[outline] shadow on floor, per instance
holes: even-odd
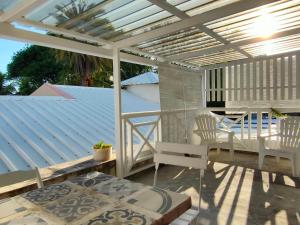
[[[277,225],[291,224],[293,225],[300,224],[300,179],[277,173],[272,173],[246,167],[240,165],[210,161],[204,176],[202,184],[201,213],[199,219],[198,224],[217,225],[223,225],[236,224],[241,225],[264,224]],[[158,186],[164,189],[184,193],[190,195],[193,201],[193,206],[198,206],[199,171],[193,169],[170,166],[163,166],[159,169],[158,180]],[[152,185],[154,169],[152,168],[128,178],[134,181]]]

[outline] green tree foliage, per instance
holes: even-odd
[[[63,63],[65,67],[70,68],[68,69],[72,71],[72,74],[78,75],[80,79],[80,85],[83,86],[92,86],[92,72],[100,69],[100,61],[98,57],[81,54],[65,51],[60,50],[56,50],[55,53],[56,53],[56,57],[58,61]]]
[[[66,67],[70,67],[73,75],[71,75],[65,80],[68,82],[76,83],[83,86],[95,86],[108,87],[112,84],[109,78],[112,74],[112,60],[106,59],[101,59],[97,57],[81,54],[59,50],[56,50],[56,56],[58,60],[64,63]],[[62,5],[55,5],[56,8],[59,13],[55,13],[55,17],[60,27],[64,27],[75,30],[78,32],[93,32],[93,36],[99,35],[103,32],[116,36],[122,33],[122,31],[115,31],[113,27],[107,19],[100,19],[96,16],[104,12],[100,10],[95,13],[86,13],[98,5],[96,4],[88,4],[88,0],[81,0],[79,1],[71,0],[68,6]],[[147,71],[151,70],[151,67],[123,62],[121,64],[121,79],[123,80]],[[80,75],[80,83],[78,83],[78,79],[74,79],[74,74]],[[70,23],[71,20],[79,16],[81,18]],[[58,36],[55,34],[49,34],[51,35]],[[81,15],[85,12],[85,16]]]
[[[19,94],[26,95],[30,94],[44,83],[48,82],[52,83],[103,87],[111,87],[112,83],[110,78],[112,75],[112,60],[60,50],[55,50],[43,47],[35,46],[29,46],[15,54],[12,61],[8,66],[8,79],[18,79],[19,90]],[[97,4],[91,4],[86,0],[71,0],[68,5],[59,4],[55,6],[57,11],[54,15],[60,27],[65,27],[68,29],[76,30],[78,32],[93,31],[97,37],[102,32],[106,32],[117,36],[121,31],[115,31],[108,20],[102,19],[95,16],[102,13],[98,10],[97,13],[86,13],[91,9],[97,6]],[[121,79],[123,80],[147,71],[151,71],[152,67],[121,62]],[[72,18],[81,17],[76,22],[72,22]],[[58,34],[48,33],[48,35],[59,36]],[[81,16],[84,12],[86,16]]]
[[[147,66],[138,64],[134,64],[126,62],[121,62],[121,80],[125,80],[143,73],[147,72],[152,71],[152,67],[151,66]]]
[[[60,57],[59,58],[57,50],[38,46],[31,45],[17,52],[14,56],[11,63],[7,66],[7,79],[15,79],[18,87],[19,87],[19,94],[24,95],[29,95],[39,87],[46,82],[55,84],[76,85],[82,85],[82,76],[79,69],[74,71],[74,67],[81,65],[80,63],[76,64],[76,59],[83,57],[89,57],[81,54],[62,51],[64,56]],[[91,86],[100,87],[111,87],[112,83],[110,78],[113,73],[113,64],[111,59],[93,57],[93,60],[97,60],[97,67],[90,67],[90,81]],[[121,62],[121,79],[124,80],[145,72],[153,70],[152,67],[129,63],[125,62]],[[71,60],[67,57],[74,57],[74,61]]]
[[[98,84],[99,82],[105,84],[105,78],[103,75],[111,67],[111,63],[107,60],[101,60],[98,57],[81,54],[59,50],[56,50],[56,56],[59,61],[65,62],[65,65],[70,67],[73,73],[80,76],[80,85],[85,86],[94,86],[93,82],[94,80]],[[85,12],[86,12],[96,6],[96,4],[88,4],[88,1],[84,0],[78,1],[72,0],[68,7],[61,5],[57,5],[55,6],[59,13],[56,13],[55,16],[60,26],[67,26],[69,29],[72,28],[74,29],[76,25],[72,24],[66,25],[65,23],[69,21],[70,19],[75,18]],[[80,21],[84,24],[94,21],[90,26],[82,29],[92,29],[102,25],[109,22],[107,20],[95,18],[95,14],[87,14],[87,16],[81,17]],[[95,72],[102,74],[100,77],[95,76]],[[107,29],[114,30],[110,25]],[[98,12],[99,15],[102,12]],[[49,34],[55,36],[55,34]]]
[[[4,74],[0,72],[0,95],[10,95],[14,93],[15,92],[15,88],[14,88],[13,84],[9,83],[11,84],[6,84],[7,80]]]
[[[8,64],[7,69],[7,75],[8,79],[16,79],[18,83],[19,89],[19,94],[26,95],[30,94],[39,87],[46,82],[54,83],[58,83],[65,74],[69,74],[68,68],[65,68],[62,63],[56,60],[53,50],[48,48],[39,46],[31,45],[17,52],[12,58],[12,62]]]

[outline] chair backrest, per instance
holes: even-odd
[[[197,126],[197,130],[196,132],[200,137],[202,141],[202,143],[215,141],[216,139],[217,122],[215,117],[212,116],[207,114],[202,114],[200,115],[199,115],[195,118]]]
[[[41,178],[38,168],[33,169],[35,170],[24,171],[20,170],[21,171],[15,171],[3,174],[0,174],[0,187],[3,187],[21,182],[32,179],[36,178],[38,188],[40,188],[44,186],[42,181]]]
[[[294,149],[295,148],[299,148],[300,144],[300,117],[287,117],[289,118],[282,119],[280,122],[280,137],[281,135],[280,144],[281,148],[285,148],[289,149],[290,148]]]
[[[205,145],[180,144],[174,143],[160,142],[156,142],[156,148],[157,152],[154,155],[154,162],[156,163],[160,163],[178,166],[191,167],[197,169],[206,169],[207,163],[207,146]],[[191,156],[187,157],[184,154],[188,154]]]

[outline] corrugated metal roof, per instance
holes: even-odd
[[[146,73],[139,75],[123,81],[121,82],[121,86],[137,85],[146,84],[155,84],[159,83],[159,81],[158,74],[151,72],[146,72]]]
[[[24,170],[29,169],[35,166],[40,167],[45,167],[66,161],[73,160],[92,154],[91,146],[97,141],[102,140],[114,144],[114,110],[113,89],[109,88],[94,88],[52,85],[56,88],[74,97],[73,99],[63,97],[47,96],[4,96],[0,97],[0,173],[18,170]],[[122,102],[123,112],[132,112],[148,110],[155,110],[159,109],[159,105],[145,100],[130,94],[126,90],[122,90]]]

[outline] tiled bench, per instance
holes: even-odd
[[[198,211],[193,209],[190,209],[188,210],[183,214],[175,220],[174,221],[169,224],[171,225],[196,225],[197,223],[197,221]]]
[[[48,185],[61,182],[68,179],[84,174],[95,171],[101,171],[108,174],[115,175],[115,167],[116,163],[114,155],[110,160],[103,162],[95,161],[92,156],[88,156],[83,158],[76,160],[60,164],[54,165],[50,167],[39,169],[43,181],[45,185]],[[36,179],[30,179],[32,180],[25,181],[8,186],[0,188],[0,199],[11,197],[33,190],[37,188]]]

